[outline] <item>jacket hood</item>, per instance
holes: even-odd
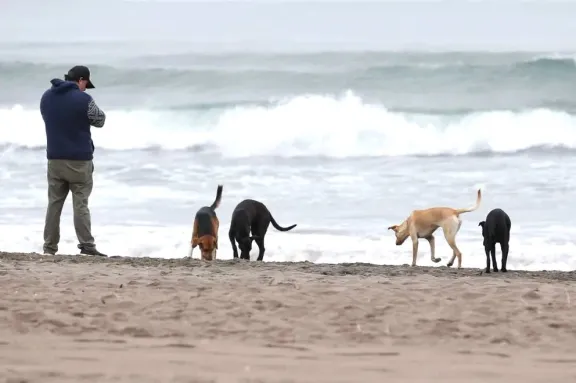
[[[78,85],[74,82],[70,81],[66,81],[56,78],[49,81],[52,85],[51,90],[52,92],[61,93],[67,92],[74,89],[78,90],[79,89]]]

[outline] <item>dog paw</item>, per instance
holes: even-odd
[[[501,272],[507,272],[507,269],[501,269]]]
[[[493,269],[494,272],[498,272],[499,270],[496,268]]]
[[[411,267],[416,267],[416,265],[417,264],[413,263],[412,262]]]
[[[486,273],[490,273],[491,272],[490,269],[486,269],[485,272]]]

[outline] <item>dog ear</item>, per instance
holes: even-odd
[[[389,227],[388,226],[388,230],[392,230],[397,231],[395,230],[399,227],[397,225],[393,225]]]
[[[485,221],[480,221],[482,222],[479,222],[478,226],[480,226],[484,227],[485,223]]]

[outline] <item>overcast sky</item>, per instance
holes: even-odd
[[[191,46],[217,43],[238,46],[281,49],[285,48],[400,49],[519,50],[576,51],[576,0],[552,3],[544,0],[525,2],[507,0],[475,2],[464,1],[342,2],[316,1],[312,2],[278,1],[241,2],[237,1],[215,2],[124,0],[0,0],[0,41],[83,41],[106,40],[178,40]]]

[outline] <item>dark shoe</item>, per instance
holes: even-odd
[[[107,257],[109,257],[107,255],[100,252],[95,248],[97,247],[87,247],[80,245],[78,245],[78,247],[81,251],[80,250],[80,255],[96,256]]]

